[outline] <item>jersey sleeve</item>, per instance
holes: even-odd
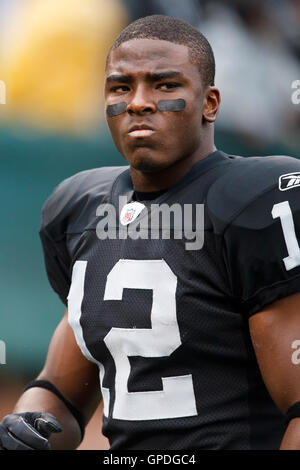
[[[42,219],[39,233],[42,245],[43,252],[46,271],[48,279],[53,289],[57,293],[64,304],[67,305],[67,298],[70,287],[70,258],[68,254],[66,243],[66,236],[67,218],[64,214],[64,206],[63,201],[65,197],[65,181],[58,186],[44,204],[42,211]]]
[[[67,306],[67,298],[70,287],[69,266],[67,256],[64,260],[60,253],[65,249],[61,243],[59,246],[51,241],[51,239],[46,235],[48,234],[41,229],[40,234],[43,249],[45,265],[48,279],[51,285],[54,290],[59,296],[63,303]]]
[[[278,183],[270,187],[240,210],[225,230],[223,237],[223,252],[228,278],[233,296],[238,300],[245,315],[250,316],[260,311],[267,305],[275,301],[300,291],[300,187],[295,186],[284,190],[279,189]]]

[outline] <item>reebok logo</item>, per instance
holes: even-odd
[[[284,191],[300,186],[300,172],[294,172],[296,173],[292,173],[281,175],[279,178],[279,190]]]

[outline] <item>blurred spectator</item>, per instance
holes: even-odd
[[[297,56],[300,61],[300,0],[268,0],[269,3],[272,10],[271,10],[285,38],[292,50]]]
[[[300,108],[291,103],[291,85],[293,81],[300,77],[300,71],[299,62],[284,38],[284,33],[279,27],[273,10],[274,6],[272,2],[243,2],[239,0],[223,0],[206,3],[205,14],[203,19],[199,25],[199,29],[207,36],[214,50],[216,61],[216,85],[221,89],[222,97],[221,111],[217,123],[218,127],[250,138],[278,142],[284,142],[292,151],[299,143],[299,130]]]

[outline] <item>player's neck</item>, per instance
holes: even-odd
[[[137,191],[146,192],[150,192],[158,191],[172,187],[174,185],[190,171],[194,164],[203,159],[215,151],[217,147],[213,144],[201,150],[199,149],[191,155],[176,162],[171,166],[168,167],[163,170],[156,172],[144,172],[131,168],[131,176],[134,187]]]

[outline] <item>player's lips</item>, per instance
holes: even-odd
[[[128,134],[133,137],[147,137],[153,134],[154,133],[154,129],[149,126],[145,124],[140,124],[138,125],[134,125],[129,129]]]

